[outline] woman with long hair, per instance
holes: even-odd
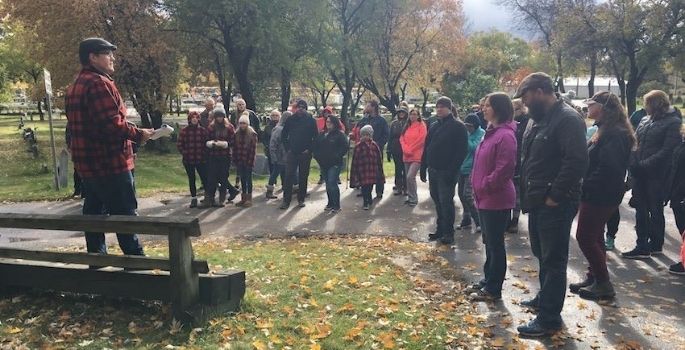
[[[402,154],[406,176],[407,200],[404,202],[411,207],[418,205],[417,186],[416,176],[420,169],[427,133],[427,128],[426,123],[421,119],[420,112],[416,109],[409,110],[409,118],[400,137],[400,142],[402,150]]]
[[[341,124],[337,116],[329,115],[326,121],[326,129],[318,136],[314,156],[321,168],[321,172],[326,184],[326,191],[328,202],[324,210],[333,214],[337,213],[341,209],[340,202],[340,191],[338,185],[338,180],[343,164],[343,157],[347,154],[349,143],[341,128]]]
[[[241,200],[235,205],[239,207],[252,207],[252,172],[255,162],[257,139],[257,133],[250,125],[249,114],[246,110],[240,117],[238,123],[238,129],[235,135],[235,141],[233,145],[233,161],[241,183]]]
[[[588,299],[602,299],[615,297],[615,293],[609,277],[606,261],[606,252],[604,238],[604,227],[622,202],[625,191],[625,180],[631,152],[637,143],[625,110],[617,96],[610,92],[603,91],[586,100],[588,107],[588,118],[593,119],[598,127],[588,142],[589,165],[584,177],[581,200],[579,209],[576,239],[589,265],[588,272],[584,281],[570,284],[570,291]]]

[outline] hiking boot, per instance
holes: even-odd
[[[252,206],[252,194],[246,194],[246,199],[244,203],[243,202],[243,207],[248,208]]]
[[[685,275],[685,267],[682,262],[681,262],[674,264],[669,267],[669,273],[676,275]]]
[[[580,288],[579,293],[578,293],[580,297],[585,299],[594,300],[610,299],[614,298],[616,294],[614,290],[613,286],[610,281],[600,282],[595,281],[592,285],[586,287]]]
[[[651,254],[647,251],[643,251],[637,248],[636,248],[632,250],[631,251],[622,253],[621,255],[623,258],[630,259],[640,259],[642,260],[651,258]]]
[[[469,295],[469,299],[472,301],[478,301],[491,302],[499,300],[501,300],[501,295],[496,295],[492,294],[483,288]]]
[[[191,202],[189,207],[191,208],[195,208],[199,205],[198,204],[197,198],[193,198],[192,197]]]
[[[605,243],[605,250],[607,251],[611,251],[615,249],[615,239],[612,237],[607,237]]]
[[[518,233],[518,225],[519,221],[518,218],[512,218],[509,225],[507,229],[507,232],[512,233]]]
[[[244,207],[245,204],[247,199],[247,195],[245,193],[241,193],[241,200],[239,202],[235,204],[235,206],[240,207]]]
[[[595,281],[593,277],[587,276],[586,276],[585,280],[582,281],[577,283],[571,283],[569,286],[570,291],[573,293],[578,294],[580,289],[582,288],[591,286]]]
[[[275,199],[278,198],[278,197],[274,195],[274,186],[267,186],[267,188],[265,196],[267,200],[271,199]]]
[[[535,319],[524,325],[517,327],[517,330],[521,336],[530,337],[540,337],[545,336],[552,335],[556,333],[561,330],[561,327],[553,327],[551,328],[543,326]]]

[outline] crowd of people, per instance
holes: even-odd
[[[663,252],[665,230],[664,207],[670,203],[679,232],[685,233],[685,129],[680,111],[671,105],[667,94],[657,89],[644,95],[644,109],[630,120],[619,98],[610,92],[599,92],[587,100],[587,117],[595,123],[589,129],[583,116],[554,90],[553,80],[545,73],[532,73],[521,82],[513,98],[499,91],[487,95],[462,120],[450,98],[442,96],[436,102],[436,117],[423,121],[420,111],[401,103],[390,125],[380,113],[378,101],[369,101],[364,108],[364,117],[346,134],[345,126],[329,107],[315,120],[303,99],[294,100],[289,111],[272,111],[262,131],[259,118],[239,99],[229,119],[224,107],[208,100],[205,112],[188,114],[188,125],[180,131],[177,144],[189,181],[192,207],[223,207],[241,194],[237,207],[252,206],[252,177],[258,142],[263,144],[270,171],[265,200],[277,199],[275,187],[280,177],[283,192],[280,209],[288,209],[295,192],[299,207],[304,207],[312,158],[318,163],[328,199],[325,211],[334,214],[340,211],[340,174],[346,166],[346,157],[352,149],[349,185],[360,190],[363,210],[369,210],[384,193],[386,179],[383,168],[384,156],[395,168],[393,196],[403,196],[409,208],[418,204],[416,176],[427,183],[435,208],[436,230],[428,235],[429,240],[452,245],[456,229],[480,232],[485,249],[484,278],[470,286],[470,297],[474,302],[500,300],[507,269],[505,233],[518,231],[520,213],[527,213],[531,249],[539,264],[539,293],[520,304],[534,311],[537,317],[517,329],[523,336],[542,336],[554,333],[562,327],[561,313],[566,295],[571,224],[577,216],[576,238],[589,267],[584,280],[569,284],[570,291],[591,300],[613,298],[616,294],[609,276],[605,250],[613,248],[613,238],[618,230],[618,209],[627,191],[631,191],[630,206],[635,208],[636,248],[621,254],[627,259],[648,259]],[[124,104],[111,77],[116,46],[97,37],[82,41],[79,52],[83,70],[65,95],[72,158],[84,189],[83,214],[137,215],[131,144],[143,144],[154,132],[127,124]],[[125,254],[143,255],[143,249],[135,235],[117,235]],[[107,254],[103,233],[87,232],[86,237],[88,252]],[[462,205],[461,223],[455,227],[455,191]],[[671,273],[685,275],[682,261],[669,267]],[[204,200],[198,201],[197,174],[204,189]],[[228,180],[231,164],[237,172],[236,186]]]

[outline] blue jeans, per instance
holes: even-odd
[[[282,185],[284,184],[285,170],[285,165],[283,165],[274,163],[272,164],[271,165],[270,174],[269,178],[268,183],[269,186],[273,186],[275,185],[278,178],[280,176]]]
[[[485,285],[486,291],[493,295],[500,296],[507,269],[505,242],[504,235],[510,220],[511,210],[479,210],[479,214],[482,231],[482,237],[486,252],[486,260],[484,265]]]
[[[253,189],[252,172],[252,168],[244,166],[237,166],[237,173],[240,179],[242,193],[247,194],[251,194]]]
[[[454,235],[455,207],[454,202],[455,188],[458,180],[456,175],[450,171],[445,171],[429,168],[428,170],[430,195],[436,207],[437,221],[437,228],[436,233],[441,236],[449,240],[454,240]]]
[[[109,176],[94,178],[86,178],[82,179],[82,184],[85,196],[82,215],[124,215],[137,216],[137,204],[134,180],[131,172],[128,171],[123,173]],[[117,234],[119,245],[123,253],[127,255],[144,255],[143,249],[136,235],[134,234]],[[85,232],[88,253],[95,253],[106,254],[107,251],[104,232]]]
[[[556,207],[541,206],[530,211],[529,218],[529,227],[530,241],[532,252],[539,262],[539,276],[540,290],[537,296],[539,300],[540,311],[537,317],[538,322],[545,327],[553,328],[560,327],[562,322],[561,315],[566,293],[569,244],[571,226],[578,209],[578,202],[562,202]]]
[[[340,209],[340,192],[338,184],[338,180],[340,173],[341,169],[341,165],[335,165],[322,170],[322,174],[324,174],[324,178],[326,185],[326,190],[328,201],[327,207],[335,209]]]

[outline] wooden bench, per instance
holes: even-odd
[[[245,271],[230,271],[218,273],[209,273],[208,262],[194,258],[190,237],[197,237],[201,235],[198,219],[191,217],[93,216],[0,213],[0,228],[101,232],[114,232],[124,234],[141,234],[167,236],[169,245],[169,258],[65,252],[40,251],[0,247],[0,286],[37,288],[59,291],[171,302],[174,318],[186,324],[206,318],[211,313],[237,310],[245,292]],[[110,266],[124,269],[92,269],[88,266]]]

